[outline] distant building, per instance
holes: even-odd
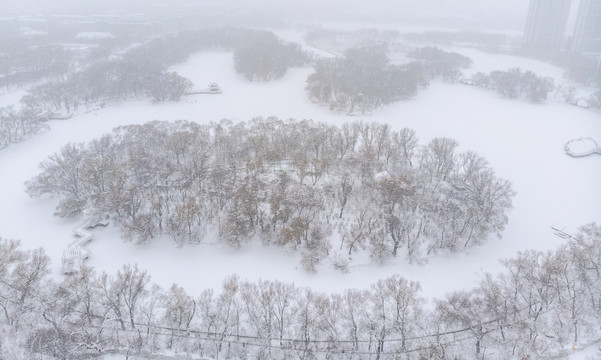
[[[601,54],[601,0],[581,0],[576,21],[572,42],[572,51],[576,53],[589,55],[597,55]]]
[[[524,36],[523,47],[529,51],[539,53],[552,53],[561,51],[563,45],[565,32],[570,12],[570,4],[571,0],[530,0],[530,4]]]

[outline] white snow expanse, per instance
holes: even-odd
[[[103,39],[107,39],[114,38],[114,37],[111,33],[103,32],[81,32],[74,36],[78,39],[88,39],[92,40]]]
[[[22,35],[27,37],[28,36],[44,35],[48,35],[48,33],[43,31],[35,30],[28,27],[21,27],[20,30]]]
[[[19,110],[20,106],[19,100],[26,94],[26,91],[22,90],[13,90],[15,91],[4,92],[0,92],[0,107],[10,106],[11,105],[13,106],[15,110]]]
[[[55,276],[60,277],[60,260],[63,251],[73,239],[72,230],[80,220],[62,220],[52,215],[56,201],[52,199],[31,199],[25,194],[23,182],[37,174],[39,163],[67,143],[88,141],[121,125],[157,120],[187,119],[203,123],[227,118],[235,122],[249,120],[254,116],[307,119],[338,124],[344,121],[364,120],[390,123],[396,130],[405,127],[414,129],[423,144],[435,137],[454,137],[460,144],[460,150],[474,150],[488,160],[499,176],[511,180],[517,193],[502,240],[495,238],[468,253],[434,259],[424,266],[407,265],[402,259],[384,266],[370,265],[368,259],[354,259],[350,273],[344,274],[323,265],[316,276],[308,274],[300,267],[298,254],[284,252],[277,248],[262,249],[260,245],[249,245],[236,252],[224,245],[210,244],[177,248],[169,238],[156,239],[150,245],[140,246],[121,242],[117,229],[111,227],[93,229],[94,239],[88,246],[92,253],[88,263],[99,271],[115,272],[125,263],[136,263],[151,274],[153,281],[164,287],[177,283],[196,296],[205,288],[219,289],[224,278],[237,273],[243,280],[276,279],[326,292],[338,292],[347,288],[366,288],[377,280],[396,273],[421,283],[425,298],[442,297],[449,291],[472,288],[483,271],[495,273],[501,269],[498,259],[512,257],[519,251],[529,249],[554,249],[564,241],[553,234],[551,226],[573,234],[583,224],[601,220],[601,155],[575,159],[565,155],[564,146],[568,140],[583,137],[601,138],[601,113],[549,101],[544,104],[531,104],[523,101],[502,99],[492,92],[472,87],[435,82],[414,99],[383,108],[368,116],[350,117],[333,113],[310,102],[304,94],[305,80],[311,69],[294,69],[282,80],[266,83],[249,83],[234,73],[231,53],[207,52],[196,54],[187,62],[171,69],[193,81],[196,88],[204,88],[208,82],[218,82],[224,92],[220,95],[197,95],[188,97],[179,103],[152,104],[148,101],[130,102],[79,115],[70,120],[50,121],[51,131],[0,151],[0,182],[2,189],[0,212],[0,237],[21,239],[24,248],[44,247],[53,260]],[[488,55],[474,58],[474,71],[488,71],[496,66],[502,69],[520,66],[508,63],[517,59],[513,57]],[[15,98],[9,94],[0,97],[0,107],[8,104]],[[548,70],[548,65],[539,63],[540,68]]]

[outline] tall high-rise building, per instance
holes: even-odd
[[[526,50],[541,53],[551,53],[561,51],[564,40],[564,37],[570,11],[570,0],[530,0],[530,3],[526,26],[523,45]]]
[[[601,0],[581,0],[573,36],[572,45],[572,50],[577,53],[584,54],[601,54]]]

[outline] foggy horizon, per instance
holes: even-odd
[[[368,4],[355,0],[350,1],[334,0],[321,1],[313,0],[299,2],[288,0],[259,0],[255,1],[233,0],[216,1],[210,0],[177,0],[167,3],[159,0],[91,1],[84,4],[74,0],[58,0],[49,4],[40,0],[7,0],[0,12],[2,16],[26,16],[63,14],[84,15],[122,15],[143,14],[167,16],[181,16],[208,15],[225,19],[246,18],[260,18],[272,21],[295,22],[325,21],[377,23],[437,26],[443,28],[453,28],[463,30],[505,30],[514,31],[523,29],[528,9],[528,2],[517,0],[501,2],[487,0],[483,1],[465,0],[403,0],[399,1],[383,0],[372,1]]]

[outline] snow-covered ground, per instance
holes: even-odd
[[[22,97],[26,94],[26,91],[22,90],[13,90],[9,91],[0,91],[0,108],[13,105],[14,107],[17,111],[20,105],[19,102]]]
[[[103,32],[79,32],[75,37],[75,38],[80,39],[87,39],[92,40],[103,39],[107,39],[114,38],[114,37],[111,33]]]
[[[109,355],[105,355],[100,358],[103,360],[148,360],[148,357],[140,357],[131,355],[119,354],[111,354]],[[169,356],[154,356],[152,360],[213,360],[206,358],[190,357],[174,356],[173,357]]]
[[[213,81],[221,86],[223,95],[192,95],[179,103],[152,104],[146,100],[110,106],[104,109],[77,116],[70,120],[50,122],[51,130],[24,143],[11,146],[0,152],[0,182],[2,189],[0,212],[0,236],[21,239],[26,248],[44,247],[54,260],[53,267],[58,278],[62,252],[72,240],[72,230],[80,220],[64,220],[52,216],[55,200],[30,199],[24,192],[23,182],[38,173],[38,163],[68,142],[88,141],[122,124],[141,123],[154,119],[165,120],[187,119],[202,122],[217,121],[226,118],[235,122],[248,120],[255,116],[277,116],[281,118],[313,119],[338,124],[359,119],[389,123],[395,128],[409,127],[415,129],[423,144],[434,137],[450,137],[459,141],[461,150],[473,150],[487,158],[499,176],[511,180],[517,193],[507,228],[501,240],[495,238],[468,253],[435,259],[425,266],[410,266],[401,261],[383,266],[373,266],[361,259],[355,261],[349,274],[343,274],[327,267],[320,268],[317,275],[306,274],[300,267],[298,255],[275,248],[261,249],[259,245],[249,245],[238,252],[216,244],[177,248],[168,238],[158,239],[149,245],[139,246],[122,242],[116,229],[110,227],[93,229],[94,241],[88,246],[92,254],[88,263],[100,271],[114,272],[125,263],[137,263],[151,274],[153,281],[165,287],[177,282],[195,295],[205,288],[219,288],[224,278],[237,273],[244,279],[276,279],[311,287],[318,291],[337,292],[347,288],[365,288],[376,281],[394,273],[421,282],[425,298],[443,297],[448,291],[471,288],[482,271],[497,272],[501,268],[497,259],[514,256],[517,251],[529,249],[552,249],[565,241],[553,235],[551,226],[573,233],[580,225],[601,220],[601,156],[574,159],[565,155],[563,147],[568,140],[583,137],[601,137],[601,116],[599,112],[551,102],[540,105],[499,98],[495,93],[470,87],[436,82],[412,100],[383,108],[369,116],[350,117],[333,113],[308,101],[304,92],[305,80],[311,69],[293,69],[284,79],[268,83],[249,83],[233,72],[232,54],[211,52],[195,55],[187,62],[171,69],[189,78],[201,89]],[[508,57],[500,56],[493,59],[501,64]],[[478,67],[493,66],[477,62],[486,60],[474,59]]]
[[[458,47],[444,47],[444,50],[457,52],[472,59],[473,63],[472,67],[463,71],[465,75],[469,77],[473,74],[478,72],[487,73],[498,70],[505,71],[514,68],[519,68],[523,71],[531,71],[542,77],[550,77],[557,81],[562,81],[564,71],[559,67],[551,64],[545,63],[535,59],[527,58],[506,54],[495,54],[472,48]]]
[[[22,35],[27,37],[41,35],[48,35],[48,33],[44,31],[35,30],[28,27],[21,27],[20,30]]]
[[[326,50],[317,48],[309,44],[305,39],[306,32],[304,31],[288,29],[280,30],[274,30],[277,36],[285,41],[298,44],[300,45],[303,51],[310,52],[319,57],[326,58],[336,57],[341,55]]]
[[[591,344],[587,347],[583,349],[575,351],[569,358],[572,360],[597,360],[601,359],[601,340]]]

